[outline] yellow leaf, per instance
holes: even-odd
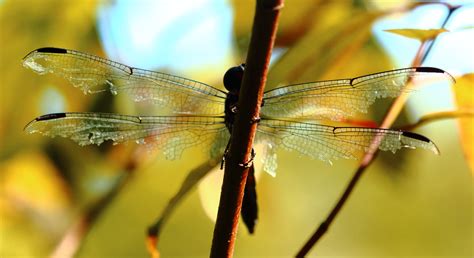
[[[62,214],[70,206],[70,198],[67,186],[63,180],[59,175],[57,170],[47,157],[38,152],[25,151],[18,154],[12,158],[0,164],[0,168],[2,172],[2,188],[6,198],[18,205],[36,212],[36,214],[46,216]]]
[[[458,79],[456,85],[453,86],[454,94],[455,92],[456,102],[459,110],[474,110],[474,73],[470,73],[465,75]],[[462,118],[459,119],[460,141],[463,148],[465,157],[474,175],[474,117],[470,117]]]
[[[416,39],[422,42],[429,40],[433,40],[435,38],[440,34],[444,32],[448,32],[448,30],[442,28],[440,29],[393,29],[385,30],[383,31],[389,32],[403,36],[409,38]]]
[[[369,40],[372,23],[378,18],[384,15],[383,11],[372,13],[360,13],[350,20],[349,13],[343,23],[333,23],[327,22],[323,24],[316,24],[293,46],[286,51],[277,62],[273,64],[267,79],[267,87],[274,87],[283,84],[287,84],[320,80],[331,78],[345,77],[349,74],[357,74],[358,72],[351,71],[352,68],[359,68],[361,64],[347,65],[353,60],[357,60],[353,57],[361,51]],[[337,10],[326,10],[328,13],[336,15],[340,12]],[[348,74],[341,74],[343,72]]]
[[[341,14],[346,13],[353,7],[350,1],[333,1],[313,0],[309,1],[305,0],[293,0],[291,4],[284,5],[284,8],[282,8],[275,45],[277,47],[288,47],[295,43],[309,31],[316,24],[329,21],[325,17],[330,17],[330,22],[334,22],[334,20],[342,20]],[[242,48],[246,48],[250,39],[250,32],[252,28],[253,17],[255,9],[255,0],[232,0],[232,4],[234,12],[234,33],[237,40],[237,44]],[[327,12],[328,8],[337,10],[337,14],[328,15]]]

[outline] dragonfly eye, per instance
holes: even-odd
[[[243,77],[245,64],[241,64],[241,65],[234,67],[231,68],[225,73],[223,81],[225,87],[229,92],[237,94],[239,92],[241,83]]]

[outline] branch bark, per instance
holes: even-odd
[[[240,165],[248,162],[251,158],[252,146],[257,126],[256,120],[259,116],[269,63],[275,38],[280,10],[283,6],[283,0],[257,0],[251,39],[248,52],[245,71],[239,96],[240,96],[238,105],[239,109],[233,128],[229,153],[226,157],[226,164],[217,218],[215,226],[210,258],[232,257],[245,185],[249,170]]]

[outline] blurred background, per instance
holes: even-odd
[[[135,112],[134,103],[125,98],[112,98],[110,94],[84,95],[64,80],[52,75],[40,76],[22,67],[21,58],[36,48],[50,46],[73,49],[101,56],[133,66],[176,74],[222,88],[222,76],[229,67],[245,61],[253,17],[254,1],[201,0],[197,1],[124,1],[2,0],[0,6],[0,257],[44,257],[53,253],[63,236],[88,208],[99,200],[125,175],[133,174],[88,228],[76,257],[147,257],[145,241],[146,230],[177,190],[189,171],[207,160],[209,155],[198,148],[187,149],[179,160],[169,161],[160,156],[137,152],[135,144],[90,146],[82,147],[67,139],[24,134],[23,128],[29,121],[45,113],[71,111],[103,111],[131,114]],[[473,257],[473,176],[467,155],[473,151],[472,132],[454,119],[431,122],[415,130],[437,143],[441,156],[422,150],[401,150],[396,154],[382,153],[367,171],[348,202],[327,234],[312,252],[312,256],[425,256]],[[288,0],[282,13],[267,89],[283,84],[350,77],[386,70],[410,66],[420,44],[418,40],[389,33],[383,30],[412,28],[425,29],[439,28],[449,11],[444,5],[434,4],[414,7],[411,1],[359,0],[322,1]],[[240,226],[234,257],[292,257],[330,211],[358,165],[358,160],[337,161],[332,165],[282,150],[278,152],[278,172],[275,178],[262,173],[257,181],[260,213],[255,235],[249,235],[244,227]],[[218,170],[191,192],[176,209],[161,233],[159,249],[163,256],[208,257],[214,224],[213,220],[221,183],[214,178]],[[458,82],[472,91],[460,92],[473,107],[472,76],[465,76],[474,72],[473,29],[474,1],[448,2],[463,5],[452,16],[446,26],[447,32],[440,34],[423,65],[442,68],[457,78]],[[454,94],[448,82],[424,86],[414,93],[396,124],[402,126],[416,122],[419,118],[430,113],[458,109]],[[373,105],[369,114],[355,118],[380,121],[390,102],[384,99]],[[125,162],[132,155],[138,155],[138,163],[131,173]]]

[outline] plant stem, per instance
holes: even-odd
[[[403,126],[398,129],[409,131],[413,130],[427,123],[436,121],[440,120],[457,118],[468,117],[473,117],[474,115],[474,110],[457,110],[453,111],[446,111],[433,113],[426,115],[419,119],[416,123]]]
[[[76,257],[77,254],[82,246],[84,237],[85,238],[90,230],[95,224],[97,220],[111,203],[115,200],[117,196],[122,190],[132,179],[137,166],[135,155],[132,156],[124,165],[124,172],[117,178],[115,183],[110,188],[106,194],[87,208],[84,212],[68,229],[57,246],[55,248],[49,257],[56,258]]]
[[[296,256],[297,258],[304,257],[324,234],[325,234],[332,222],[336,216],[342,208],[357,183],[362,175],[365,169],[370,163],[360,166],[359,167],[350,181],[345,190],[336,204],[327,217],[324,222],[321,223],[317,229],[310,238],[300,250]]]
[[[353,190],[368,166],[373,162],[378,152],[378,151],[371,153],[366,153],[362,159],[356,171],[336,204],[327,217],[324,222],[322,222],[310,238],[299,251],[295,257],[305,257],[311,249],[327,231],[329,227],[348,199]],[[381,125],[381,128],[390,128],[393,123],[398,116],[407,100],[408,96],[407,94],[402,94],[395,99],[385,116]],[[420,66],[432,49],[433,41],[424,41],[420,46],[415,56],[412,66]],[[442,26],[446,25],[452,14],[458,7],[448,6],[449,12],[444,21]],[[377,143],[377,139],[372,142],[372,144]],[[406,84],[410,84],[409,80]],[[371,145],[371,149],[373,149]]]
[[[159,237],[163,227],[166,223],[171,215],[177,207],[184,199],[191,190],[221,161],[221,157],[215,157],[214,159],[208,160],[191,170],[181,185],[180,189],[178,191],[169,201],[167,205],[152,225],[148,228],[146,244],[148,250],[151,257],[159,257],[159,252],[157,246],[159,241]]]
[[[214,231],[210,257],[217,258],[232,257],[245,185],[249,169],[238,164],[246,164],[251,158],[252,146],[257,126],[256,119],[258,119],[272,50],[275,38],[280,10],[283,6],[283,0],[257,0],[251,39],[248,52],[245,71],[240,92],[240,96],[238,105],[239,109],[233,128],[229,152],[226,158],[226,164],[217,218]]]

